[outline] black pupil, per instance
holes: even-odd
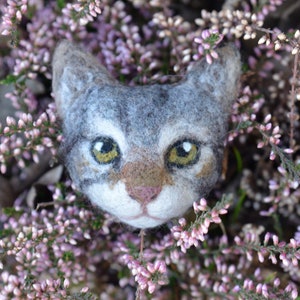
[[[181,157],[187,157],[189,154],[189,152],[185,151],[185,148],[184,150],[183,145],[180,145],[176,147],[176,151],[178,156]]]
[[[112,141],[108,140],[104,140],[100,151],[102,153],[108,153],[113,150],[113,145]]]

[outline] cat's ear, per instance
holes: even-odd
[[[216,51],[219,57],[209,64],[203,59],[194,65],[192,69],[188,72],[184,83],[201,92],[205,91],[211,95],[222,105],[224,112],[229,113],[233,102],[238,95],[240,87],[240,82],[241,66],[240,55],[237,49],[232,45],[228,45],[222,48],[221,48]]]
[[[78,96],[91,85],[118,84],[103,66],[100,65],[96,58],[71,43],[71,42],[65,40],[60,42],[54,53],[52,64],[53,72],[52,87],[59,116],[63,119],[66,112],[67,113],[70,105],[79,98]]]

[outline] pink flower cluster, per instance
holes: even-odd
[[[0,34],[4,35],[8,35],[12,34],[13,31],[16,31],[17,24],[21,22],[22,18],[22,15],[26,13],[27,11],[28,0],[7,0],[7,5],[3,5],[2,12],[3,16],[2,17],[2,22],[0,25]]]
[[[205,57],[207,62],[210,64],[212,63],[213,59],[217,59],[218,58],[218,54],[217,53],[214,49],[222,40],[224,35],[220,34],[217,30],[213,30],[207,29],[202,32],[200,37],[197,37],[194,39],[195,43],[199,44],[198,49],[198,53],[192,57],[196,60],[203,56]]]
[[[267,257],[274,265],[278,264],[278,260],[281,261],[283,268],[291,268],[295,273],[295,268],[297,268],[299,276],[299,269],[298,262],[300,259],[300,243],[294,239],[290,239],[289,243],[284,242],[280,242],[278,236],[267,232],[264,236],[262,246],[259,241],[259,236],[262,231],[252,230],[248,229],[245,233],[243,238],[236,236],[234,240],[240,252],[243,247],[248,261],[254,261],[253,253],[255,250],[259,262],[263,263]],[[274,297],[267,284],[260,284],[255,287],[253,280],[248,279],[248,280],[244,282],[244,288],[251,290],[255,290],[257,294],[262,294],[265,298],[270,298]],[[289,283],[282,292],[282,294],[290,295],[291,299],[296,299],[298,296],[297,286],[293,283]],[[280,284],[280,280],[277,276],[273,281],[273,286],[278,288]]]
[[[56,116],[53,110],[53,105],[49,105],[51,106],[34,121],[31,114],[22,113],[19,120],[17,122],[13,117],[7,116],[7,126],[0,128],[1,135],[0,140],[1,141],[0,148],[0,163],[1,165],[0,170],[3,175],[7,169],[6,162],[8,159],[13,157],[17,159],[17,163],[20,168],[24,168],[26,160],[32,160],[37,164],[39,160],[39,154],[43,152],[47,149],[51,150],[52,155],[56,155],[57,151],[57,143],[62,139],[61,135],[57,134],[56,125]]]
[[[126,265],[130,271],[135,281],[138,285],[138,291],[142,291],[146,290],[149,294],[153,294],[159,287],[168,283],[167,270],[165,261],[151,255],[147,255],[147,253],[139,252],[138,242],[139,244],[140,240],[138,239],[133,239],[130,235],[126,234],[122,234],[122,235],[117,243],[115,251],[119,258],[118,259],[121,263]],[[120,285],[124,286],[129,283],[128,279],[124,278],[120,280]]]
[[[69,297],[72,290],[77,290],[78,294],[88,295],[89,288],[81,286],[89,275],[95,271],[94,265],[97,264],[104,252],[89,257],[90,261],[85,264],[80,260],[85,256],[84,244],[88,245],[89,252],[100,250],[99,245],[92,240],[92,236],[107,235],[109,231],[104,223],[102,229],[85,226],[80,225],[88,220],[95,223],[100,219],[90,211],[70,205],[64,208],[58,204],[52,213],[45,210],[28,212],[19,208],[7,211],[7,216],[1,214],[1,222],[5,222],[4,227],[4,232],[14,232],[12,236],[4,235],[0,240],[0,256],[2,269],[0,287],[0,299],[60,299]],[[62,198],[70,203],[76,198],[72,192],[69,192]],[[10,272],[8,266],[13,257],[15,261],[15,273]]]
[[[80,25],[85,25],[88,23],[93,21],[97,16],[101,14],[101,4],[100,0],[92,0],[94,1],[88,0],[79,0],[78,3],[72,4],[71,6],[78,14],[79,12],[79,21]]]
[[[59,23],[66,25],[68,25],[71,32],[75,32],[79,29],[84,26],[93,21],[97,16],[101,14],[101,2],[98,0],[78,0],[78,3],[67,3],[65,7],[62,10],[62,16],[58,22]],[[54,25],[57,26],[57,24]]]
[[[126,265],[130,269],[133,276],[138,285],[141,290],[147,290],[149,294],[153,294],[154,292],[159,286],[166,285],[168,282],[166,274],[167,271],[165,261],[155,261],[154,263],[148,262],[143,265],[143,262],[138,259],[134,259],[130,254],[124,254],[121,258]]]
[[[241,140],[244,136],[244,134],[249,134],[253,131],[254,127],[254,123],[256,119],[258,113],[261,109],[265,101],[263,97],[259,95],[257,90],[252,90],[249,86],[245,86],[242,91],[241,95],[233,105],[232,109],[231,120],[233,126],[233,130],[229,132],[228,140],[229,142],[233,141],[237,136]],[[245,142],[244,140],[241,142]]]
[[[195,221],[190,226],[184,218],[179,219],[179,225],[174,225],[171,229],[173,236],[177,241],[177,246],[181,246],[181,251],[185,253],[187,249],[188,249],[192,246],[198,247],[199,241],[203,242],[210,226],[213,223],[217,224],[221,223],[220,215],[226,214],[228,212],[229,204],[230,199],[225,199],[219,203],[212,209],[209,208],[205,199],[203,197],[199,203],[194,203],[193,207],[197,217]]]
[[[256,126],[261,134],[262,134],[263,139],[262,141],[258,141],[257,148],[262,148],[266,146],[267,145],[271,145],[273,148],[280,144],[280,140],[281,134],[278,132],[280,131],[279,126],[275,126],[274,128],[271,122],[269,122],[271,119],[271,114],[268,114],[265,118],[262,124],[259,124]],[[276,156],[274,150],[271,150],[270,155],[270,160],[274,160]],[[294,151],[291,149],[284,149],[283,151],[286,153],[291,153]]]
[[[50,53],[48,49],[44,48],[39,48],[38,45],[33,44],[29,41],[21,40],[19,46],[19,48],[15,50],[17,57],[15,63],[14,76],[23,76],[31,79],[35,79],[38,74],[43,73],[46,77],[50,78],[50,74],[46,66],[50,64]],[[43,29],[44,28],[40,28],[40,34]],[[48,30],[45,27],[44,30]]]
[[[56,299],[60,299],[67,296],[65,288],[66,286],[66,282],[62,285],[60,280],[47,279],[43,282],[39,284],[33,284],[33,289],[36,291],[27,293],[26,299]],[[25,296],[23,290],[23,282],[20,282],[20,278],[18,276],[7,273],[9,272],[4,272],[0,275],[2,280],[5,285],[2,290],[0,295],[1,299],[21,299]]]
[[[288,49],[292,48],[291,51],[291,55],[295,55],[299,53],[299,43],[300,31],[296,30],[293,36],[289,34],[289,37],[284,33],[277,30],[271,31],[271,30],[268,32],[259,39],[258,44],[261,45],[265,44],[267,46],[271,45],[273,46],[275,51],[277,51],[283,48],[289,48]]]

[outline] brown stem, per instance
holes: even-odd
[[[22,178],[21,176],[17,177],[18,176],[14,177],[10,180],[10,183],[13,188],[16,197],[29,187],[41,176],[48,170],[50,169],[50,163],[53,156],[50,152],[51,151],[45,151],[40,157],[40,161],[37,163],[33,163],[31,164],[26,168],[22,170]]]
[[[145,231],[144,229],[141,229],[139,235],[141,237],[140,242],[140,250],[139,257],[141,261],[143,258],[144,243]]]
[[[141,229],[139,234],[140,238],[140,247],[139,260],[141,261],[143,260],[143,256],[144,244],[145,230],[143,229]],[[140,300],[141,298],[141,290],[139,286],[138,286],[135,297],[135,300]]]
[[[255,30],[270,34],[274,34],[275,32],[273,30],[265,28],[262,28],[257,26],[253,26],[253,30],[254,28]]]
[[[294,127],[295,115],[294,117],[295,112],[295,108],[296,88],[296,83],[298,71],[299,53],[296,53],[294,58],[293,73],[291,88],[291,102],[290,121],[290,140],[289,145],[290,143],[290,148],[293,149],[294,147]]]

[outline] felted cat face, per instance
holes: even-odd
[[[65,154],[67,168],[76,186],[96,205],[115,216],[123,222],[138,228],[155,227],[175,217],[182,216],[191,205],[209,192],[217,181],[220,172],[223,153],[223,144],[227,128],[227,121],[231,105],[237,94],[240,65],[239,55],[230,45],[219,50],[219,59],[209,66],[205,61],[198,62],[180,83],[172,84],[128,87],[120,84],[90,55],[65,40],[56,49],[53,61],[53,87],[58,113],[63,121],[64,143],[62,147]]]

